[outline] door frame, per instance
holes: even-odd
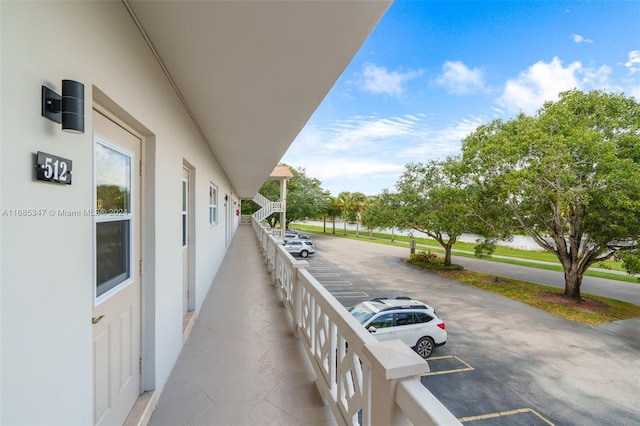
[[[187,208],[187,250],[189,251],[188,268],[188,296],[187,311],[183,317],[188,319],[190,315],[195,309],[195,277],[196,237],[195,216],[196,194],[196,170],[194,166],[185,159],[182,160],[182,170],[188,171]],[[184,180],[182,172],[181,175],[181,183]]]
[[[233,231],[235,214],[233,202],[233,193],[225,193],[225,207],[224,211],[225,215],[225,247],[228,248],[230,244],[233,235]]]
[[[153,332],[155,320],[155,311],[150,299],[152,292],[148,287],[147,283],[153,283],[153,277],[149,277],[148,271],[154,271],[148,264],[148,250],[154,250],[149,245],[149,235],[148,230],[153,229],[155,217],[152,213],[153,209],[148,209],[148,205],[153,205],[153,199],[148,196],[147,187],[153,188],[153,173],[150,173],[147,161],[149,145],[153,145],[154,139],[150,136],[150,132],[98,89],[93,86],[93,100],[92,109],[101,114],[136,137],[140,139],[140,156],[133,172],[139,181],[138,204],[140,219],[137,225],[140,235],[138,247],[133,248],[139,252],[141,264],[132,266],[132,271],[137,272],[140,283],[140,354],[141,359],[139,387],[139,397],[136,405],[141,401],[141,397],[146,390],[153,393],[152,397],[149,402],[155,405],[155,375],[153,374],[155,338]],[[96,306],[98,301],[102,303],[109,297],[110,292],[105,293],[104,298],[97,298],[94,290],[92,304],[92,309]],[[95,236],[91,244],[95,247]],[[128,117],[126,121],[120,117]],[[94,222],[91,227],[95,228]]]

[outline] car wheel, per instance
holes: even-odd
[[[422,358],[428,358],[432,354],[434,347],[434,340],[429,337],[424,336],[417,343],[414,349]]]
[[[303,258],[309,257],[308,256],[308,251],[304,250],[300,252],[300,256]]]

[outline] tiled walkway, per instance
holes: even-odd
[[[248,425],[285,425],[336,424],[328,408],[324,406],[314,385],[299,342],[293,337],[288,316],[278,297],[260,252],[253,229],[247,225],[241,225],[236,233],[229,250],[199,313],[191,334],[160,397],[157,407],[150,420],[150,425]]]

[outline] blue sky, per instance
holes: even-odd
[[[376,195],[386,188],[392,190],[407,163],[440,159],[460,153],[461,141],[479,125],[497,118],[507,120],[522,112],[533,115],[545,100],[555,100],[561,91],[576,88],[585,91],[600,89],[632,96],[640,101],[640,0],[621,1],[414,1],[396,0],[281,160],[294,167],[304,167],[307,175],[319,179],[334,197],[343,191]]]

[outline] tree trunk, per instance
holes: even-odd
[[[565,268],[564,276],[565,278],[565,285],[564,296],[573,300],[579,303],[583,303],[582,302],[580,291],[580,287],[583,279],[583,274],[577,271],[576,268]]]
[[[580,287],[583,279],[584,269],[581,268],[577,256],[566,247],[563,240],[556,242],[558,249],[556,253],[564,271],[565,287],[563,295],[564,297],[575,301],[578,303],[582,303],[580,292]]]
[[[443,248],[445,248],[445,259],[444,266],[451,266],[452,264],[452,259],[451,261],[452,253],[451,255],[452,247],[451,245],[447,245]]]

